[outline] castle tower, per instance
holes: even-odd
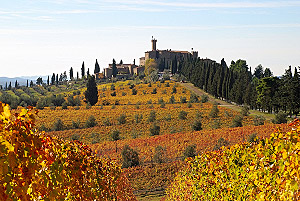
[[[152,51],[156,51],[156,44],[157,40],[155,38],[154,39],[152,35],[152,41],[151,39],[152,45]]]

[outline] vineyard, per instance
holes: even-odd
[[[134,196],[123,173],[121,168],[114,162],[110,160],[98,159],[87,146],[78,141],[66,142],[45,135],[36,131],[34,127],[35,119],[35,115],[29,110],[23,109],[21,113],[16,113],[12,115],[8,106],[0,103],[0,127],[1,131],[0,140],[1,155],[0,172],[0,199],[3,200],[91,200],[134,200]]]
[[[185,168],[179,173],[167,191],[168,196],[168,200],[300,200],[299,184],[299,162],[300,140],[299,136],[300,132],[300,121],[296,120],[290,125],[294,128],[289,132],[284,132],[278,130],[271,134],[269,138],[261,139],[257,139],[250,143],[242,143],[217,151],[205,153],[187,161]]]
[[[87,104],[82,93],[85,89],[80,89],[80,94],[77,87],[71,87],[66,91],[60,93],[67,104],[59,106],[44,107],[38,111],[34,119],[21,119],[31,125],[31,133],[41,141],[36,148],[42,157],[35,163],[42,164],[41,168],[48,167],[40,173],[32,173],[36,177],[50,180],[51,186],[58,185],[57,190],[52,195],[50,191],[34,190],[40,193],[36,195],[31,195],[33,182],[41,184],[40,180],[29,183],[27,187],[29,193],[22,192],[32,197],[40,196],[57,198],[69,193],[72,199],[73,192],[82,191],[82,199],[86,196],[84,192],[96,197],[101,196],[116,197],[125,200],[134,195],[145,196],[152,193],[157,194],[161,197],[165,194],[165,189],[171,185],[168,196],[172,194],[170,190],[177,180],[172,184],[177,172],[187,166],[185,161],[187,150],[192,147],[193,154],[199,157],[203,154],[218,149],[222,146],[230,146],[247,142],[251,137],[255,136],[261,139],[269,137],[272,132],[279,127],[285,132],[287,128],[286,124],[278,125],[248,115],[219,106],[215,103],[207,102],[204,97],[199,97],[187,90],[181,85],[173,81],[169,81],[146,84],[130,81],[98,85],[99,100],[94,107]],[[123,149],[127,146],[136,152],[139,160],[137,166],[121,168],[124,163]],[[99,192],[89,192],[88,187],[99,188],[96,186],[116,181],[120,184]],[[19,106],[14,112],[13,118],[17,119],[27,115],[32,115],[34,110],[24,110]],[[69,163],[81,171],[82,175],[70,176],[79,172],[67,171],[67,167],[71,167]],[[40,152],[41,147],[46,142],[50,149],[46,153]],[[73,105],[69,102],[71,97],[80,100],[80,105]],[[6,195],[15,197],[14,191],[10,190]],[[105,179],[105,181],[93,181],[92,177]],[[33,130],[33,126],[37,127],[41,131]],[[122,194],[117,194],[116,189],[121,190]],[[50,157],[51,163],[45,163]],[[85,182],[90,183],[77,187]],[[79,162],[73,164],[71,160]],[[107,190],[109,194],[103,195]],[[125,189],[120,189],[122,184]],[[55,184],[51,183],[54,178]],[[82,179],[85,174],[87,178]],[[68,189],[63,188],[68,185]],[[84,166],[79,165],[83,162]]]

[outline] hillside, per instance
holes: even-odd
[[[43,100],[43,105],[36,104],[39,108],[36,125],[39,129],[45,131],[47,135],[66,141],[78,140],[89,145],[95,155],[103,160],[110,159],[120,166],[124,165],[123,149],[127,146],[138,155],[138,166],[122,168],[139,200],[155,200],[163,198],[167,187],[171,185],[176,175],[187,163],[183,160],[188,156],[199,155],[203,153],[218,149],[222,146],[231,146],[239,143],[246,142],[254,136],[261,138],[269,137],[272,132],[279,127],[283,130],[287,129],[286,124],[276,125],[252,115],[242,114],[240,108],[209,96],[208,100],[202,95],[206,93],[195,88],[190,84],[167,81],[152,83],[145,83],[137,81],[121,81],[114,83],[105,83],[97,85],[99,98],[95,106],[91,106],[85,102],[83,82],[69,82],[66,87],[62,85],[54,86],[34,86],[30,92]],[[10,91],[16,96],[28,92],[26,88]],[[21,106],[14,111],[21,112]]]

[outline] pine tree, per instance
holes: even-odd
[[[98,63],[97,58],[96,60],[94,72],[94,74],[101,72],[100,71],[100,67]]]
[[[112,76],[115,77],[116,77],[116,76],[118,72],[118,70],[116,66],[116,62],[114,58],[113,60],[112,69]]]
[[[85,93],[85,97],[88,102],[92,105],[95,105],[98,101],[98,92],[94,76],[89,76],[88,78],[87,89]]]

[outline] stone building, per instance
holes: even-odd
[[[195,59],[198,58],[198,52],[192,50],[191,52],[185,51],[180,51],[168,49],[166,50],[158,50],[156,47],[157,40],[156,39],[152,37],[151,44],[152,42],[152,50],[150,51],[145,52],[145,57],[141,57],[140,60],[140,66],[144,66],[146,61],[149,59],[155,59],[156,62],[159,66],[162,62],[164,66],[164,68],[169,69],[170,66],[172,61],[176,60],[177,61],[181,61],[185,59],[191,58]]]
[[[144,68],[138,67],[140,66],[135,65],[135,61],[134,60],[133,64],[116,64],[118,75],[123,75],[121,76],[128,75],[134,75],[134,74],[138,75],[142,72]],[[105,77],[112,77],[112,68],[113,64],[109,64],[108,68],[104,68],[104,72],[103,72]]]

